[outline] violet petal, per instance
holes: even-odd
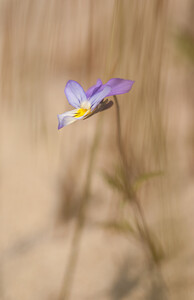
[[[86,93],[87,98],[89,98],[98,91],[101,86],[103,85],[101,80],[99,79],[98,79],[95,85],[94,85],[87,90]]]
[[[75,81],[71,80],[70,79],[67,83],[64,92],[65,90],[65,94],[69,103],[70,104],[76,108],[79,108],[81,104],[81,102],[86,101],[87,101],[87,98],[85,93],[83,89],[79,83]]]
[[[122,94],[129,92],[132,87],[134,83],[134,81],[128,80],[117,78],[113,78],[109,80],[104,86],[109,86],[111,87],[111,91],[110,92],[107,96],[117,95]]]
[[[92,96],[89,100],[89,101],[91,105],[91,110],[95,110],[93,109],[107,96],[111,91],[111,87],[107,86],[104,86],[102,91],[96,93],[92,95]]]

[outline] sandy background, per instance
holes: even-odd
[[[0,102],[1,108],[0,131],[0,300],[53,300],[57,299],[88,300],[146,299],[150,300],[171,299],[194,299],[194,206],[193,202],[194,192],[193,179],[194,175],[193,90],[194,58],[193,1],[148,1],[142,2],[130,0],[113,1],[65,0],[24,0],[0,0]],[[133,213],[129,207],[121,209],[123,197],[116,189],[107,184],[103,176],[104,171],[111,173],[120,162],[116,141],[116,122],[115,107],[58,131],[56,115],[70,109],[64,94],[65,83],[70,79],[77,80],[86,90],[100,78],[105,82],[112,77],[128,78],[136,82],[130,94],[119,96],[122,133],[126,153],[130,159],[130,148],[135,154],[136,160],[131,162],[131,169],[133,174],[162,170],[163,175],[145,182],[137,193],[139,197],[150,229],[161,243],[165,254],[160,263],[160,269],[165,282],[148,269],[144,247],[134,239],[132,234],[116,230],[107,224],[126,218],[133,221]],[[64,279],[75,245],[73,241],[79,218],[80,205],[87,186],[89,194],[84,216],[84,222],[76,248],[78,256],[68,284],[70,295],[65,298],[62,294],[65,283]],[[96,133],[98,138],[93,155],[92,147]],[[86,178],[91,164],[90,179]]]

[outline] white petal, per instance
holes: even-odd
[[[78,120],[79,119],[74,117],[74,116],[77,110],[76,108],[75,110],[69,111],[62,114],[57,115],[58,119],[58,129],[61,129],[63,127],[73,123],[74,122]]]

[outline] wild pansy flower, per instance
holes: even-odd
[[[91,115],[100,110],[99,108],[102,103],[104,98],[110,96],[122,94],[129,92],[133,85],[134,81],[117,78],[112,78],[104,85],[100,79],[98,79],[96,85],[92,86],[85,92],[79,83],[70,79],[67,83],[64,91],[68,101],[75,109],[58,115],[58,130],[65,126],[70,124],[78,120],[87,118]]]

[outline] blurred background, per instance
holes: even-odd
[[[193,24],[194,0],[159,1],[114,0],[0,0],[0,175],[0,299],[13,300],[53,300],[69,299],[73,300],[168,299],[194,299],[194,184],[194,126],[193,122],[194,108],[193,98],[194,62],[194,29]],[[162,249],[157,275],[150,270],[145,249],[134,231],[134,211],[125,200],[119,184],[122,179],[117,141],[117,130],[115,104],[108,110],[57,131],[57,114],[71,109],[64,94],[65,83],[70,79],[78,81],[86,91],[100,77],[104,83],[114,77],[136,80],[131,92],[118,97],[120,107],[122,136],[124,149],[130,168],[130,177],[137,188],[137,194],[150,231]]]

